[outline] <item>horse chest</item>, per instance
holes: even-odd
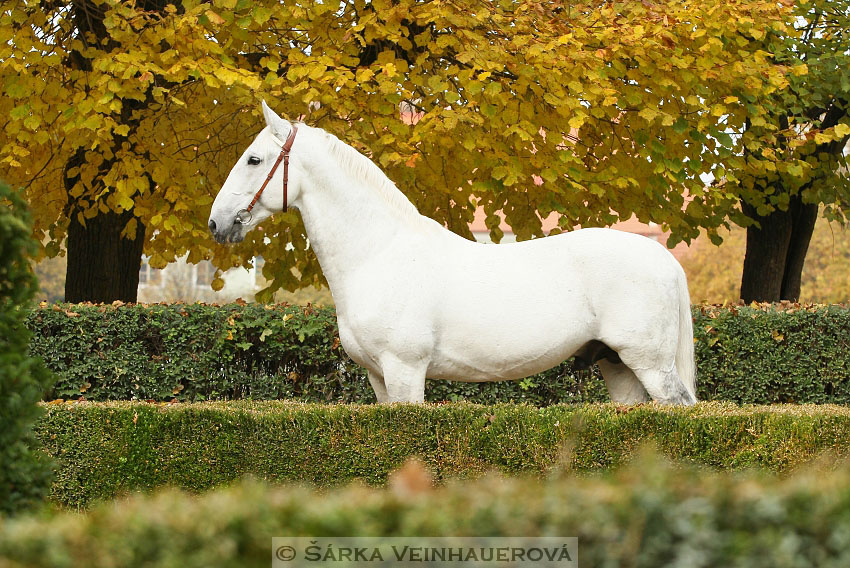
[[[376,358],[372,357],[370,353],[371,351],[366,348],[352,328],[343,318],[339,318],[338,323],[340,341],[345,351],[351,359],[360,365],[374,371],[378,365]]]
[[[341,344],[352,359],[359,364],[371,370],[379,370],[382,355],[389,352],[409,360],[425,360],[431,356],[434,344],[433,328],[426,319],[403,313],[385,306],[376,310],[358,310],[352,315],[338,313],[338,323]]]

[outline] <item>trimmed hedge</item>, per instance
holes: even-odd
[[[828,472],[815,469],[783,479],[753,474],[714,473],[670,466],[652,455],[642,455],[622,471],[601,476],[560,476],[546,480],[488,478],[431,489],[411,465],[396,474],[391,488],[378,490],[357,485],[330,491],[318,491],[300,486],[268,487],[251,481],[201,496],[190,496],[172,489],[153,496],[138,496],[98,506],[83,515],[67,512],[0,522],[0,566],[91,567],[138,566],[199,567],[270,567],[273,537],[295,536],[310,537],[386,536],[418,537],[425,536],[557,536],[578,538],[578,566],[632,567],[686,566],[690,568],[800,566],[841,567],[850,565],[850,474],[846,468]]]
[[[340,348],[334,310],[258,304],[216,306],[197,304],[141,305],[44,305],[30,314],[28,324],[34,335],[30,350],[62,377],[49,398],[101,400],[131,399],[192,401],[234,399],[275,399],[294,398],[306,402],[375,402],[363,369],[354,364]],[[756,306],[694,306],[698,396],[702,400],[724,400],[750,404],[797,403],[850,404],[850,310],[845,306],[766,305]],[[577,372],[569,362],[525,380],[495,383],[428,381],[425,394],[428,401],[465,400],[476,403],[525,402],[540,406],[565,402],[601,402],[609,399],[598,370]]]
[[[198,304],[123,305],[62,304],[44,305],[27,320],[35,336],[31,344],[32,353],[41,357],[61,378],[47,399],[127,400],[188,401],[243,399],[296,399],[306,402],[376,402],[364,370],[352,362],[340,345],[334,309],[284,305],[236,304],[221,306]],[[484,404],[512,401],[543,405],[558,402],[590,402],[607,400],[607,392],[601,378],[588,372],[574,372],[568,363],[525,381],[481,384],[428,380],[425,397],[430,401],[463,400]]]
[[[782,305],[726,306],[702,306],[695,310],[695,329],[698,395],[701,400],[720,400],[759,404],[783,403],[850,404],[850,309],[845,305],[803,305],[786,303]]]
[[[256,402],[238,401],[223,403],[159,404],[122,402],[49,404],[36,432],[43,449],[59,463],[51,500],[66,506],[81,507],[125,492],[171,485],[194,491],[207,490],[250,475],[271,481],[302,481],[325,487],[357,479],[369,484],[380,484],[410,456],[419,456],[438,479],[475,477],[494,469],[505,474],[544,474],[567,469],[588,471],[612,468],[628,460],[638,446],[650,440],[669,457],[714,467],[734,469],[752,467],[782,472],[811,461],[826,452],[840,458],[850,453],[850,408],[832,406],[739,407],[726,403],[702,403],[690,408],[663,407],[652,404],[629,407],[613,405],[556,405],[542,408],[510,404],[486,406],[468,404],[318,405],[277,401]]]

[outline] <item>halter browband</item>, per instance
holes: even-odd
[[[283,142],[281,151],[270,171],[267,177],[247,208],[244,210],[249,214],[260,198],[266,187],[282,161],[284,162],[283,183],[283,212],[287,212],[288,190],[288,173],[289,153],[294,142],[297,131],[295,124],[291,124],[292,129],[285,142]],[[280,139],[273,135],[273,138],[279,143],[281,143]]]

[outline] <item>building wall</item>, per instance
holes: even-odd
[[[669,233],[664,232],[658,224],[654,223],[644,224],[633,217],[628,220],[617,223],[611,227],[612,229],[639,234],[657,241],[666,246],[669,237]],[[492,242],[485,221],[486,215],[482,209],[477,209],[474,220],[469,226],[477,241],[488,243]],[[515,242],[516,238],[511,229],[503,220],[499,226],[505,235],[500,242],[505,243]],[[542,230],[547,233],[557,226],[557,215],[553,214],[542,220]],[[689,251],[689,245],[680,242],[671,251],[677,259],[681,259]]]
[[[255,259],[255,269],[234,268],[227,271],[222,275],[225,284],[221,291],[212,291],[211,284],[216,270],[208,260],[195,265],[187,263],[184,257],[162,269],[156,269],[149,266],[147,257],[145,257],[140,272],[140,281],[138,291],[138,302],[150,303],[178,301],[194,302],[199,301],[222,303],[231,302],[239,298],[248,301],[253,300],[255,293],[259,288],[256,267],[262,259]]]

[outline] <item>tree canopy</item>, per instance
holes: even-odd
[[[847,107],[850,102],[850,3],[846,0],[808,0],[794,4],[794,28],[779,34],[771,32],[764,36],[765,48],[773,53],[771,64],[789,70],[787,87],[773,92],[765,101],[768,113],[750,118],[742,142],[746,151],[729,162],[724,178],[736,185],[742,199],[754,206],[757,214],[764,215],[775,209],[788,207],[792,195],[801,190],[805,203],[825,203],[825,214],[832,219],[844,220],[848,196],[848,187],[843,150],[850,136]]]
[[[424,213],[466,237],[475,207],[484,207],[493,236],[499,238],[497,211],[502,211],[519,239],[542,235],[540,218],[556,212],[562,229],[607,224],[633,215],[672,230],[671,243],[696,237],[702,227],[712,233],[734,213],[750,175],[729,175],[753,166],[798,178],[812,170],[803,154],[772,162],[769,144],[788,132],[769,119],[779,93],[814,67],[802,60],[777,61],[783,39],[793,32],[792,2],[751,1],[730,3],[725,0],[555,3],[542,1],[348,0],[344,2],[228,0],[197,0],[3,1],[0,11],[0,74],[4,96],[0,100],[0,176],[25,189],[46,254],[55,256],[74,221],[82,226],[107,213],[123,213],[123,236],[143,238],[153,266],[160,267],[188,252],[192,263],[211,256],[220,268],[249,263],[252,255],[263,254],[270,291],[321,282],[321,274],[296,212],[280,214],[233,249],[216,245],[205,229],[211,201],[241,151],[262,126],[258,102],[264,98],[279,114],[324,128],[371,156]],[[842,124],[805,133],[816,144],[841,137],[850,127]],[[732,182],[707,187],[701,179],[709,174]]]

